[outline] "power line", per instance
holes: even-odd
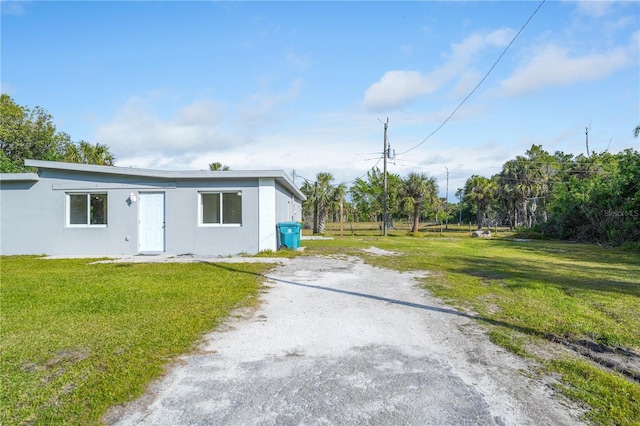
[[[379,158],[377,162],[366,172],[360,176],[350,181],[344,182],[342,182],[342,184],[347,185],[349,185],[356,182],[357,180],[361,179],[369,173],[369,171],[375,169],[382,159],[383,158]]]
[[[458,105],[442,123],[418,144],[404,152],[397,154],[400,155],[405,154],[420,146],[430,138],[444,126],[462,106],[475,92],[486,79],[496,66],[531,20],[537,13],[546,0],[542,0],[538,6],[516,34],[484,76],[480,81],[471,91]]]
[[[382,161],[382,157],[380,157],[374,165],[369,169],[365,173],[358,177],[349,181],[344,182],[340,183],[346,186],[351,184],[362,178],[368,174],[370,170],[376,168],[378,164]],[[309,179],[301,175],[296,172],[295,176],[301,178],[306,182],[313,185],[317,182],[314,180]],[[370,160],[366,160],[364,161],[368,161]],[[372,160],[374,159],[369,159]]]

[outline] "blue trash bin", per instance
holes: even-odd
[[[278,248],[286,248],[295,250],[300,247],[300,238],[301,234],[302,224],[298,222],[281,222],[277,224],[278,234],[279,239]]]

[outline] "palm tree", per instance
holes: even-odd
[[[424,173],[417,173],[411,172],[403,182],[402,195],[404,203],[410,205],[413,209],[413,222],[412,231],[417,232],[419,228],[420,211],[428,201],[433,201],[436,196],[437,190],[437,186],[434,178],[429,176]]]
[[[315,198],[314,200],[315,204],[315,217],[314,224],[317,226],[313,233],[324,233],[324,229],[326,224],[328,210],[333,201],[333,188],[331,184],[333,177],[331,173],[325,172],[321,172],[316,175]]]
[[[638,138],[640,135],[640,124],[638,124],[635,128],[633,134],[634,134],[634,138]]]
[[[115,162],[114,156],[109,151],[108,146],[97,143],[95,145],[83,140],[77,143],[66,142],[64,148],[63,161],[72,163],[102,165],[113,166]]]
[[[301,215],[303,226],[307,229],[311,228],[315,233],[317,230],[315,219],[315,187],[314,182],[306,180],[300,188],[301,192],[305,195],[306,199],[302,203],[302,210]]]
[[[311,226],[312,221],[313,234],[324,233],[325,227],[329,214],[333,216],[339,211],[341,201],[343,200],[346,193],[346,186],[342,184],[334,186],[330,183],[334,180],[332,174],[325,172],[321,172],[317,174],[315,183],[307,181],[302,185],[301,190],[305,195],[306,199],[303,203],[303,221],[306,226]]]
[[[324,230],[324,226],[326,222],[326,217],[331,201],[331,191],[332,187],[330,183],[334,177],[329,173],[321,172],[317,174],[315,182],[306,181],[301,188],[307,199],[303,202],[303,221],[307,223],[312,221],[313,234],[322,233]]]
[[[514,219],[512,222],[514,226],[518,226],[520,217],[526,224],[527,220],[527,204],[530,194],[529,178],[527,171],[526,158],[517,155],[516,159],[507,161],[503,166],[503,169],[499,176],[500,185],[498,195],[504,206],[511,212],[510,216]]]
[[[509,160],[504,164],[501,172],[498,176],[499,184],[498,196],[502,205],[506,207],[512,220],[512,224],[516,226],[521,222],[525,227],[530,228],[536,220],[535,212],[538,198],[543,201],[543,208],[542,217],[546,218],[546,197],[550,191],[550,181],[555,169],[553,157],[549,155],[538,146],[533,145],[531,150],[527,151],[528,157],[518,156],[513,160]]]
[[[112,166],[114,163],[114,159],[113,155],[109,151],[108,146],[97,143],[93,145],[88,142],[84,141],[79,141],[79,149],[84,160],[85,164],[107,165]]]
[[[350,189],[352,200],[360,217],[363,217],[370,221],[377,221],[383,216],[384,193],[383,186],[384,176],[382,171],[378,168],[374,166],[367,174],[366,180],[359,178],[355,180],[354,184]],[[387,194],[388,228],[392,228],[391,216],[399,210],[399,194],[402,184],[402,180],[399,175],[391,173],[387,173]]]
[[[482,221],[486,210],[495,197],[497,186],[495,181],[478,175],[473,175],[465,182],[464,193],[464,199],[476,209],[478,229],[482,229]]]
[[[65,162],[74,163],[83,163],[83,159],[81,153],[76,144],[69,141],[69,142],[65,143],[63,158],[62,160]]]
[[[228,171],[230,170],[229,166],[223,164],[219,162],[209,163],[209,170],[212,171]]]
[[[328,196],[329,205],[328,206],[328,213],[331,214],[332,220],[333,222],[337,217],[338,221],[341,219],[339,215],[340,211],[340,205],[343,201],[346,194],[346,185],[343,183],[339,184],[339,185],[331,187]]]

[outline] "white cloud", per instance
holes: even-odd
[[[604,26],[606,33],[616,32],[614,31],[622,30],[626,28],[633,27],[637,28],[637,17],[631,16],[622,16],[624,17],[617,18],[605,23]]]
[[[174,122],[177,124],[186,125],[193,125],[195,126],[212,123],[219,121],[224,109],[222,105],[211,101],[201,100],[194,102],[180,110]]]
[[[502,28],[485,35],[476,33],[471,35],[460,43],[452,44],[452,48],[451,63],[460,65],[468,63],[468,59],[474,56],[484,48],[493,46],[494,47],[506,46],[513,36],[514,33],[512,29]]]
[[[308,55],[304,55],[298,54],[289,49],[285,55],[285,63],[300,69],[306,69],[311,65],[311,61]]]
[[[410,172],[424,172],[435,178],[438,185],[440,197],[446,197],[446,190],[447,168],[449,172],[449,202],[456,202],[455,195],[457,188],[463,187],[467,179],[474,174],[489,177],[499,172],[504,162],[522,153],[516,146],[506,146],[495,141],[487,140],[472,149],[467,146],[461,146],[459,142],[454,140],[440,140],[433,143],[427,151],[414,152],[397,158],[396,163],[390,166],[390,171],[404,177]]]
[[[478,83],[482,77],[482,73],[472,70],[470,70],[465,72],[460,76],[456,85],[451,94],[455,99],[461,99],[469,93]]]
[[[384,74],[380,80],[369,87],[365,93],[364,104],[367,110],[376,110],[393,109],[404,105],[411,102],[425,94],[430,93],[439,88],[440,83],[417,71],[389,71]]]
[[[275,121],[280,119],[283,113],[282,108],[289,104],[294,103],[298,98],[302,89],[303,79],[295,79],[289,86],[286,91],[279,93],[256,93],[242,103],[239,109],[240,116],[244,125],[249,131],[253,131],[257,128],[271,125]]]
[[[0,8],[2,15],[15,15],[19,16],[25,14],[25,6],[24,8],[25,3],[21,1],[2,1]]]
[[[302,79],[292,81],[285,91],[277,93],[256,93],[234,106],[229,107],[211,100],[197,100],[182,106],[165,118],[160,116],[158,109],[174,102],[164,93],[152,93],[146,97],[131,97],[120,108],[111,122],[98,126],[94,138],[99,143],[108,145],[115,156],[119,165],[155,168],[190,169],[205,169],[210,162],[219,161],[237,168],[255,168],[264,157],[264,150],[256,148],[256,155],[251,155],[252,144],[264,128],[279,126],[287,115],[287,109],[298,99],[302,86]],[[240,162],[233,152],[237,149],[242,158],[251,158],[249,163]]]
[[[408,131],[418,127],[419,137],[415,141],[414,145],[439,125],[450,116],[455,106],[451,105],[437,110],[427,111],[417,110],[414,112],[407,112],[397,116],[391,124],[395,127],[399,127]],[[448,121],[448,125],[456,123],[461,123],[487,116],[490,111],[488,104],[476,103],[467,103],[460,108],[456,112]]]
[[[547,45],[536,53],[528,62],[514,71],[513,75],[501,82],[501,93],[508,96],[516,96],[550,87],[567,85],[576,82],[597,80],[631,64],[630,48],[617,48],[607,52],[589,54],[581,56],[571,56],[567,50],[555,45]]]
[[[387,71],[378,82],[371,85],[365,92],[363,106],[367,111],[378,111],[398,109],[412,102],[426,94],[433,93],[449,82],[454,80],[466,72],[477,54],[484,49],[491,47],[498,47],[505,46],[511,39],[513,35],[513,30],[503,28],[487,34],[472,34],[459,43],[451,44],[451,52],[445,56],[445,62],[430,73],[424,73],[413,70],[403,71],[399,70]]]
[[[576,9],[578,13],[592,17],[596,18],[604,16],[610,13],[614,2],[610,0],[581,0],[576,2]]]
[[[117,158],[150,155],[161,152],[167,155],[177,154],[190,151],[204,147],[216,147],[220,149],[224,149],[232,145],[231,138],[221,129],[224,112],[224,107],[220,104],[210,101],[202,100],[193,102],[183,107],[172,117],[166,120],[162,120],[158,118],[153,108],[154,100],[132,97],[122,106],[111,122],[100,126],[96,129],[95,140],[100,143],[108,145],[111,151]]]
[[[189,164],[181,168],[192,169],[205,169],[208,163],[216,161],[229,165],[233,170],[254,169],[280,169],[289,172],[294,168],[299,175],[312,179],[319,171],[328,171],[334,175],[336,183],[351,181],[369,170],[381,156],[377,151],[382,151],[382,125],[374,118],[350,111],[343,110],[324,113],[317,113],[310,117],[286,121],[272,128],[259,130],[251,140],[247,140],[224,151],[207,150],[203,152]]]

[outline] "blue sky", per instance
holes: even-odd
[[[547,1],[480,87],[444,127],[420,144],[479,82],[538,5],[539,1],[413,2],[46,2],[1,2],[1,89],[22,106],[41,106],[51,113],[58,128],[74,139],[109,145],[118,165],[166,169],[204,169],[215,160],[236,169],[282,169],[312,179],[319,171],[331,171],[338,182],[348,183],[382,162],[383,122],[389,118],[389,142],[396,155],[388,170],[403,176],[412,171],[429,173],[438,180],[441,195],[445,196],[446,172],[449,168],[449,199],[471,174],[493,175],[506,160],[522,154],[533,144],[541,144],[548,152],[585,153],[585,127],[590,126],[590,149],[600,152],[640,147],[631,132],[640,121],[640,2]]]

